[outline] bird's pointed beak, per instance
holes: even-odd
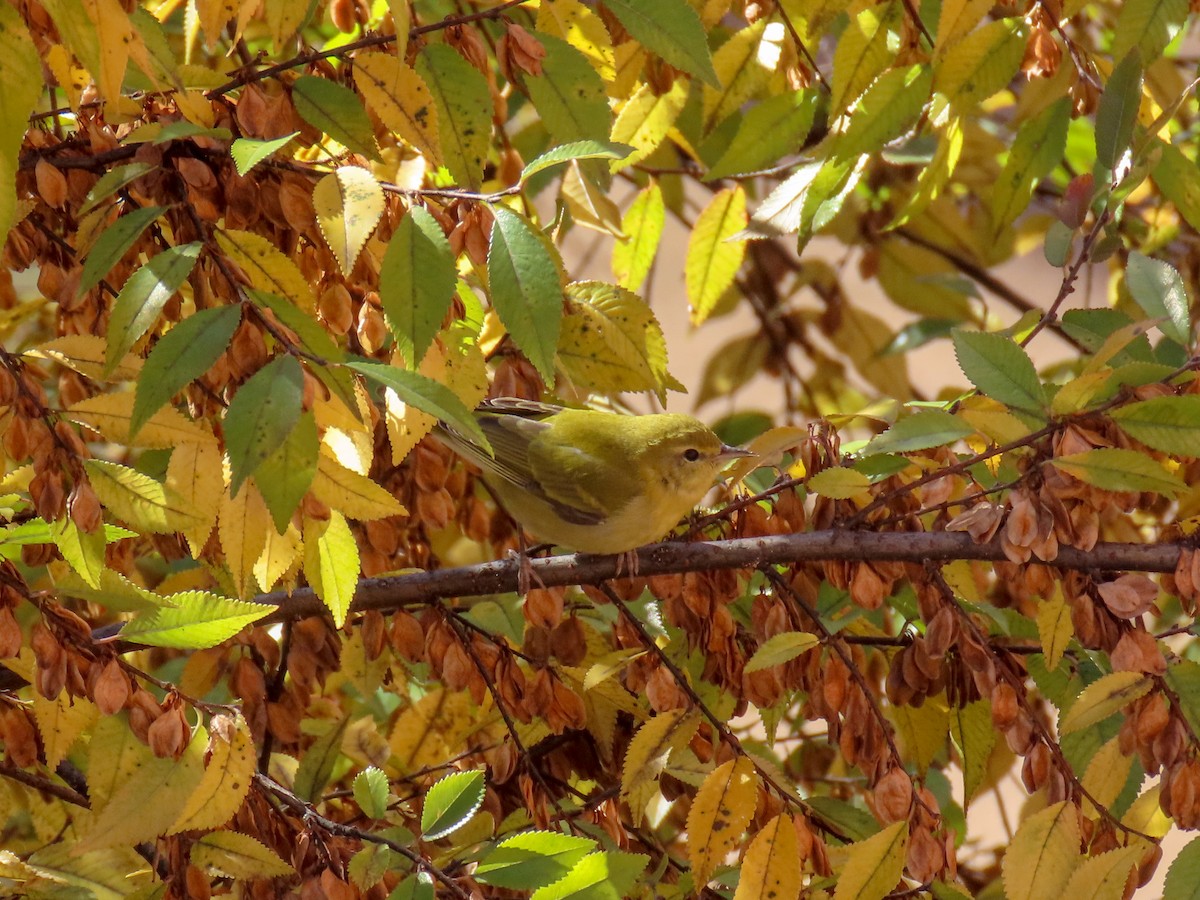
[[[735,459],[751,457],[757,455],[751,451],[723,444],[716,458],[718,461],[727,462]]]

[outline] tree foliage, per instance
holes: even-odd
[[[642,897],[1129,896],[1159,865],[1163,836],[1200,827],[1200,651],[1195,644],[1200,408],[1191,299],[1200,262],[1195,86],[1180,48],[1190,20],[1186,1],[800,0],[315,0],[13,0],[0,6],[1,449],[0,606],[0,886],[28,897]],[[533,560],[537,588],[517,596],[516,529],[467,468],[428,435],[438,419],[482,439],[469,411],[487,395],[607,402],[679,392],[658,314],[685,299],[692,324],[707,331],[748,309],[755,330],[721,339],[692,394],[702,413],[719,397],[738,411],[715,423],[724,438],[759,452],[674,540],[643,552],[633,579],[608,557]],[[974,832],[965,813],[1013,773],[1029,795],[1007,838]],[[1167,897],[1192,896],[1200,873],[1200,843],[1190,842],[1169,867]],[[1032,253],[1059,272],[1047,296],[1017,282],[1001,264]],[[689,229],[679,277],[657,263],[669,219]],[[611,280],[584,280],[566,245],[611,255]],[[758,400],[762,374],[785,399],[784,422]],[[929,359],[954,360],[945,386],[930,394]],[[849,293],[851,274],[879,287],[875,308]],[[847,261],[835,267],[809,245],[818,235]],[[1077,299],[1082,283],[1105,286],[1106,303]]]

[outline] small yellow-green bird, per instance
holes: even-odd
[[[710,428],[687,414],[626,415],[594,410],[570,409],[538,402],[501,398],[484,403],[474,413],[494,452],[494,457],[474,441],[442,423],[435,435],[452,449],[481,469],[485,481],[511,516],[538,540],[592,554],[619,554],[661,539],[703,498],[726,463],[753,453],[724,444]]]

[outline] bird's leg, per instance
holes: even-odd
[[[618,578],[624,575],[631,578],[638,576],[639,561],[638,552],[636,548],[624,552],[617,555],[615,575]]]
[[[545,586],[537,575],[532,566],[524,531],[518,526],[517,530],[518,538],[518,581],[517,592],[520,597],[524,598],[533,587],[535,583],[544,590]]]

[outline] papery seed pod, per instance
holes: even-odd
[[[907,773],[901,767],[893,767],[876,783],[872,795],[877,816],[882,824],[886,825],[907,819],[913,801],[913,785]]]
[[[11,707],[6,709],[0,708],[0,733],[8,761],[13,766],[19,768],[28,768],[38,763],[38,745],[36,731],[24,709],[17,707]]]
[[[579,618],[575,616],[569,616],[561,621],[552,631],[551,639],[555,657],[564,665],[571,666],[579,665],[584,659],[587,653],[586,636],[583,625]]]
[[[116,659],[110,659],[105,665],[92,667],[97,674],[94,678],[91,690],[92,699],[103,714],[112,715],[122,709],[128,701],[131,693],[129,680]]]
[[[1008,729],[1016,719],[1021,709],[1016,692],[1012,686],[1006,682],[1000,681],[995,686],[991,693],[991,715],[993,724],[997,730],[1003,731]]]
[[[23,637],[21,629],[11,608],[4,604],[0,609],[0,659],[16,657],[19,653],[22,645]]]
[[[34,174],[38,193],[44,202],[48,205],[55,208],[60,208],[66,203],[68,192],[68,186],[66,178],[61,171],[44,159],[40,159],[35,166]]]
[[[424,657],[426,642],[424,631],[416,618],[405,610],[398,610],[393,616],[389,637],[392,648],[400,656],[413,662],[423,661]]]

